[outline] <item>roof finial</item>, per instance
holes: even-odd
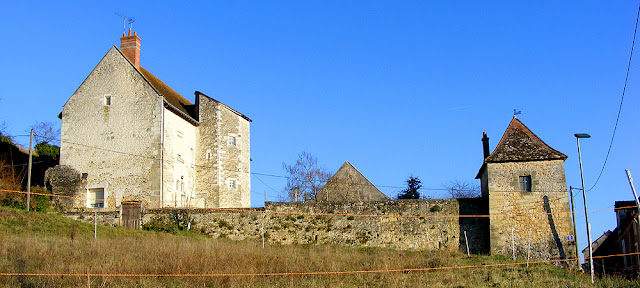
[[[522,113],[521,111],[517,111],[515,108],[513,111],[513,118],[516,118],[516,115],[518,115]]]

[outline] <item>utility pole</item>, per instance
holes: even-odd
[[[262,243],[262,247],[264,250],[265,244],[265,240],[264,235],[265,237],[264,223],[266,216],[266,199],[267,197],[266,190],[264,190],[264,201],[263,199],[264,205],[263,203],[264,208],[263,217],[261,225]]]
[[[32,130],[31,128],[30,135],[29,153],[28,168],[27,191],[27,193],[26,211],[30,211],[30,188],[31,184],[32,164],[32,146],[34,134],[33,128]]]
[[[638,214],[636,218],[636,223],[632,224],[633,225],[638,225],[637,223],[640,223],[640,203],[633,182],[630,171],[627,169],[625,169],[626,174],[632,191],[634,196],[634,199],[636,203],[636,206],[638,210]],[[638,241],[639,235],[636,234],[634,238],[636,242],[634,246],[636,250],[635,252],[638,252],[638,245],[639,245]],[[604,269],[604,260],[603,262],[603,271]],[[640,263],[640,260],[637,261]],[[638,256],[636,256],[637,258],[638,260]]]

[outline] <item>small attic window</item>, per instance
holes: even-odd
[[[532,190],[531,179],[531,175],[528,175],[524,176],[519,176],[520,191],[523,192],[531,192]]]
[[[111,104],[111,95],[105,95],[104,99],[105,103],[105,106],[110,106]]]
[[[234,136],[229,136],[228,139],[228,145],[231,146],[236,146],[236,137]]]

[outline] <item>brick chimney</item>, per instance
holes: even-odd
[[[131,32],[130,28],[128,35],[123,34],[123,37],[119,40],[121,40],[120,49],[121,51],[138,70],[140,67],[140,45],[141,41],[136,32],[134,32],[132,36]]]
[[[486,132],[483,132],[483,136],[482,140],[483,144],[483,150],[484,158],[482,159],[486,159],[490,154],[489,143],[489,139]]]

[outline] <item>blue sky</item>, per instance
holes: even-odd
[[[629,56],[638,5],[637,1],[585,1],[577,2],[543,1],[509,3],[450,1],[431,3],[424,1],[358,2],[354,1],[196,2],[180,4],[156,2],[112,1],[82,3],[13,1],[5,4],[0,26],[3,43],[0,48],[0,122],[6,121],[8,134],[21,135],[36,121],[60,122],[56,117],[65,102],[112,45],[118,45],[124,23],[114,12],[136,18],[133,27],[142,40],[141,64],[189,100],[196,89],[251,117],[252,172],[284,176],[282,162],[293,162],[302,150],[313,153],[327,169],[335,171],[347,159],[377,186],[402,186],[410,174],[418,176],[427,188],[440,188],[452,179],[473,180],[482,162],[481,132],[487,131],[493,150],[512,117],[514,108],[523,112],[517,117],[552,147],[569,156],[565,164],[568,185],[580,186],[575,133],[588,132],[593,138],[581,141],[586,183],[591,188],[603,165],[617,113]],[[629,169],[640,179],[638,144],[640,130],[638,64],[634,59],[615,141],[601,180],[587,195],[589,210],[612,209],[615,200],[632,200],[624,169]],[[262,206],[264,190],[273,201],[286,182],[282,178],[259,176],[267,185],[252,177],[252,206]],[[594,239],[616,225],[613,211],[590,212]],[[577,216],[581,248],[585,246],[584,215]],[[17,137],[18,142],[28,143],[27,137]],[[583,207],[580,196],[576,206]]]

